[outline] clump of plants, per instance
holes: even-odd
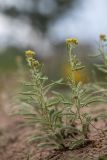
[[[65,81],[61,79],[57,81],[53,81],[49,83],[48,77],[43,74],[43,69],[44,65],[38,61],[36,57],[36,53],[30,50],[25,52],[26,60],[28,64],[29,70],[29,74],[30,76],[29,81],[24,84],[25,86],[24,90],[20,93],[21,95],[22,105],[24,105],[23,109],[20,113],[23,115],[26,120],[24,121],[29,125],[35,126],[35,130],[36,132],[34,136],[29,140],[35,141],[38,147],[46,147],[55,149],[62,150],[74,149],[84,145],[91,141],[89,137],[90,127],[91,126],[97,129],[94,125],[93,121],[94,121],[96,117],[92,117],[89,113],[83,111],[84,108],[95,103],[103,102],[105,98],[101,96],[101,92],[96,91],[87,84],[82,84],[82,81],[77,82],[76,80],[75,73],[80,70],[84,70],[85,67],[83,66],[77,57],[72,50],[78,45],[78,40],[74,38],[70,38],[66,40],[67,52],[67,59],[72,71],[70,75],[67,75],[67,80]],[[61,93],[59,89],[57,92],[54,88],[59,85],[63,87],[63,85],[68,87],[70,92],[69,96]]]
[[[107,45],[107,39],[106,35],[102,34],[99,36],[99,42],[98,55],[95,56],[100,56],[103,62],[102,64],[95,64],[96,67],[101,71],[105,73],[107,73],[107,55],[105,53],[105,49]]]
[[[103,95],[107,96],[107,87],[106,83],[107,77],[107,56],[105,52],[106,51],[107,43],[107,36],[104,34],[100,34],[99,39],[98,54],[97,54],[91,57],[96,57],[94,58],[98,57],[100,59],[100,63],[98,64],[94,64],[94,65],[97,69],[99,71],[102,73],[103,73],[103,80],[97,81],[94,83],[93,88],[94,86],[96,90],[103,91]]]

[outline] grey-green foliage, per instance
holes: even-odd
[[[106,35],[101,35],[100,34],[100,38],[98,52],[99,52],[98,55],[95,56],[100,56],[101,60],[102,58],[103,63],[101,64],[95,64],[96,67],[101,71],[105,73],[107,73],[107,55],[105,53],[105,49],[107,46],[107,40]],[[103,36],[103,38],[101,37]]]
[[[96,90],[96,91],[88,84],[82,84],[82,82],[75,82],[75,71],[84,69],[84,67],[74,54],[73,55],[72,50],[75,46],[77,42],[74,45],[71,40],[67,42],[67,49],[68,59],[72,72],[70,77],[68,74],[68,79],[66,84],[69,88],[69,93],[70,91],[69,97],[59,92],[54,91],[54,87],[57,85],[61,85],[65,84],[62,79],[51,83],[47,84],[48,79],[49,78],[43,75],[43,65],[38,62],[34,57],[35,55],[33,51],[26,51],[26,59],[28,63],[30,76],[29,81],[24,83],[25,88],[20,94],[20,99],[24,108],[19,113],[24,116],[28,125],[36,126],[36,132],[34,136],[29,141],[36,141],[38,147],[51,147],[56,149],[60,149],[64,150],[69,149],[74,149],[84,145],[90,141],[88,136],[90,125],[94,126],[92,123],[93,119],[90,114],[82,111],[84,107],[88,107],[88,105],[95,103],[104,102],[105,99],[101,96],[102,91]],[[72,41],[75,42],[75,39]]]
[[[30,125],[36,125],[39,131],[39,134],[33,137],[32,136],[32,140],[39,141],[38,147],[39,146],[49,145],[52,146],[58,146],[58,148],[61,146],[63,146],[63,138],[59,132],[60,128],[64,127],[63,126],[63,118],[62,114],[63,112],[63,108],[58,108],[58,106],[60,103],[60,98],[54,94],[55,93],[50,93],[50,89],[52,89],[54,86],[59,85],[62,83],[62,80],[58,80],[58,81],[47,84],[48,77],[44,76],[42,72],[43,66],[43,65],[38,62],[39,61],[33,59],[32,54],[31,56],[27,55],[27,60],[30,68],[30,72],[31,76],[30,82],[25,83],[25,91],[21,92],[20,94],[21,94],[20,98],[24,103],[24,109],[20,112],[28,121],[26,122]],[[26,104],[30,106],[30,110],[26,108],[25,107]],[[51,94],[53,95],[51,96],[50,94]]]
[[[69,42],[67,43],[68,53],[68,58],[71,68],[72,72],[71,76],[68,77],[68,84],[71,90],[71,98],[72,106],[75,106],[75,112],[72,111],[71,104],[69,107],[69,111],[67,111],[67,115],[68,113],[74,116],[71,116],[71,120],[73,123],[77,121],[79,121],[80,130],[82,137],[84,140],[88,138],[88,134],[90,125],[92,125],[92,121],[95,120],[88,114],[90,113],[84,113],[80,111],[83,110],[84,107],[88,107],[89,105],[94,103],[105,102],[105,97],[102,96],[102,94],[103,92],[96,89],[91,86],[93,84],[82,84],[82,82],[76,82],[75,79],[75,73],[74,71],[80,70],[84,69],[84,67],[80,62],[75,55],[75,54],[72,53],[72,49],[75,48],[75,42],[74,44],[70,43],[73,41],[71,39],[71,42],[67,41]]]
[[[99,92],[103,92],[103,96],[107,96],[107,86],[106,82],[107,78],[107,56],[105,50],[106,52],[107,43],[107,39],[106,35],[102,34],[99,36],[99,41],[98,54],[97,54],[91,57],[97,58],[95,57],[99,57],[100,59],[100,64],[94,64],[95,67],[104,74],[103,76],[104,80],[101,81],[101,79],[98,83],[97,79],[93,86],[95,89],[95,90],[99,90]]]

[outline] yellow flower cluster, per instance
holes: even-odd
[[[27,50],[29,51],[25,51],[25,55],[29,57],[33,57],[35,54],[35,52],[31,50]]]
[[[27,56],[27,59],[29,66],[36,67],[38,67],[40,63],[39,62],[39,61],[34,58],[35,52],[31,50],[27,50],[29,51],[25,51],[25,55]]]
[[[100,36],[100,40],[105,41],[107,41],[107,38],[105,34],[100,34],[99,38]]]
[[[78,45],[78,40],[75,38],[69,38],[65,40],[67,41],[66,42],[67,44]]]

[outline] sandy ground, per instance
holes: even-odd
[[[90,160],[88,159],[94,160],[98,160],[99,157],[103,155],[107,155],[107,122],[105,121],[95,122],[95,126],[102,129],[105,133],[101,133],[101,131],[98,132],[94,129],[93,128],[90,134],[90,138],[94,141],[92,143],[82,148],[77,149],[73,151],[60,152],[50,151],[44,151],[37,149],[35,144],[29,144],[27,140],[28,140],[28,137],[34,133],[35,129],[36,128],[24,127],[20,125],[23,123],[23,119],[21,117],[13,116],[10,115],[11,108],[11,104],[9,96],[10,95],[6,93],[8,92],[2,92],[0,95],[0,160],[73,160],[71,159],[80,160],[78,159],[85,160]],[[102,111],[107,111],[107,105],[104,105],[92,108],[91,107],[91,112],[94,113],[98,113]]]

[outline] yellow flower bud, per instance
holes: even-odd
[[[31,63],[33,67],[38,67],[40,63],[39,62],[38,60],[32,59]]]
[[[66,38],[66,43],[69,44],[74,45],[78,45],[78,40],[75,38],[68,38],[67,40]]]
[[[105,34],[100,34],[99,38],[100,36],[100,40],[105,41],[107,41],[107,38]]]
[[[26,51],[25,50],[25,55],[29,57],[33,57],[35,54],[35,52],[30,50]]]

